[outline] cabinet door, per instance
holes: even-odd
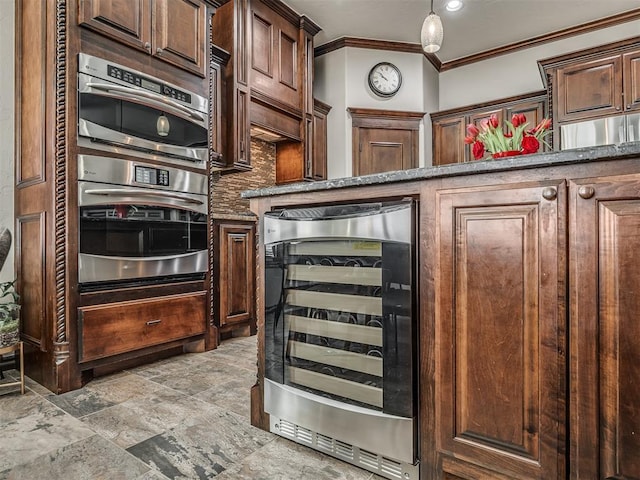
[[[119,42],[147,52],[151,51],[151,0],[85,0],[79,2],[78,12],[79,16],[79,24],[85,26]]]
[[[364,128],[360,127],[357,139],[355,137],[354,152],[353,175],[357,176],[413,168],[417,167],[418,159],[418,149],[417,132],[410,130],[401,130],[381,128]]]
[[[436,193],[436,207],[440,221],[437,239],[435,342],[443,348],[436,349],[436,446],[443,465],[452,464],[443,473],[444,478],[470,478],[563,479],[564,395],[564,248],[563,227],[566,199],[564,181],[545,182],[447,190]],[[496,473],[487,477],[487,471]]]
[[[624,107],[627,112],[638,111],[640,110],[640,50],[635,52],[624,54],[623,59],[624,97]]]
[[[312,162],[310,177],[313,180],[323,180],[327,178],[327,117],[331,107],[317,100],[314,101],[313,122]]]
[[[525,114],[528,124],[526,128],[528,130],[533,128],[541,122],[544,117],[544,101],[538,101],[534,102],[528,102],[515,105],[506,109],[506,117],[510,122],[513,114]],[[545,150],[545,145],[541,142],[538,152]],[[545,141],[549,142],[548,137]]]
[[[207,63],[205,47],[207,43],[206,5],[196,0],[154,0],[153,45],[152,53],[165,61],[204,77]]]
[[[621,112],[622,106],[622,58],[619,54],[602,59],[590,61],[559,68],[557,72],[557,91],[554,96],[557,100],[557,122],[573,121],[614,114]]]
[[[255,264],[255,229],[254,225],[223,223],[218,226],[219,244],[218,256],[219,268],[219,323],[222,327],[244,323],[255,322],[255,290],[254,286]]]
[[[465,116],[442,119],[434,121],[432,126],[433,130],[433,166],[455,163],[460,163],[466,161],[466,154],[467,150],[464,141],[466,124],[465,123]]]
[[[570,185],[570,191],[573,219],[570,225],[570,309],[571,393],[570,413],[571,423],[571,479],[640,479],[640,416],[637,409],[640,404],[640,323],[637,318],[640,307],[640,193],[640,174],[621,177],[582,180]]]

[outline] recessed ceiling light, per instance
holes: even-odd
[[[456,11],[460,10],[463,6],[463,2],[460,0],[449,0],[446,5],[446,10],[449,11]]]

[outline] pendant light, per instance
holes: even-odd
[[[435,53],[440,49],[443,38],[443,26],[440,17],[434,13],[433,6],[433,0],[431,0],[431,9],[422,26],[421,35],[421,42],[423,50],[427,53]]]

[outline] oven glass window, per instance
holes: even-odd
[[[84,206],[80,210],[80,252],[86,254],[122,257],[153,257],[184,254],[207,249],[207,223],[205,214],[174,208],[145,205],[118,204],[114,205]]]
[[[201,126],[188,120],[161,110],[137,103],[111,97],[87,93],[82,93],[79,100],[80,118],[117,132],[158,143],[195,148],[207,148],[207,130]],[[165,118],[158,122],[161,115]]]

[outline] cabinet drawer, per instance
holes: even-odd
[[[192,336],[205,333],[206,301],[206,291],[151,299],[139,300],[79,308],[79,362],[85,362],[101,358]]]

